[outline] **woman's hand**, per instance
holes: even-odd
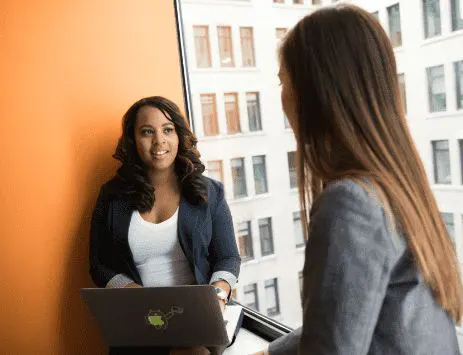
[[[270,355],[269,351],[267,350],[264,350],[257,352],[253,354],[250,355]]]
[[[169,355],[210,355],[210,353],[208,349],[204,347],[200,346],[202,347],[186,348],[177,348],[171,349]]]
[[[142,288],[142,286],[134,282],[128,284],[123,288]]]

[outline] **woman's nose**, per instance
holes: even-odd
[[[163,143],[165,140],[165,136],[162,131],[155,131],[153,142],[153,144],[158,143]]]

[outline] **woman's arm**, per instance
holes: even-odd
[[[210,282],[218,287],[224,288],[227,292],[231,292],[237,281],[240,269],[241,260],[236,243],[233,225],[232,218],[228,205],[224,197],[223,188],[221,185],[217,195],[217,204],[212,216],[212,238],[209,247],[209,261],[212,266],[212,276]]]
[[[107,233],[108,229],[107,223],[108,203],[109,203],[104,192],[104,187],[101,188],[92,216],[90,233],[89,252],[90,274],[95,285],[99,287],[125,287],[131,285],[133,288],[134,281],[124,274],[119,274],[104,264],[105,254],[109,252],[106,248],[105,240],[109,240]]]
[[[374,197],[369,195],[363,188],[351,181],[345,180],[328,187],[317,202],[315,213],[311,218],[310,235],[306,249],[305,264],[303,272],[304,282],[304,295],[303,326],[298,353],[315,355],[322,354],[353,354],[360,355],[367,354],[385,296],[396,255],[390,232],[388,232],[382,208]]]

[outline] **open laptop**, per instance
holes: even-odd
[[[87,288],[81,289],[81,295],[95,319],[107,344],[112,347],[127,346],[165,346],[188,347],[200,345],[214,347],[227,346],[230,342],[225,323],[214,288],[209,285],[144,288],[123,288],[107,289]]]

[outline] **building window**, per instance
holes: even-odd
[[[211,55],[209,39],[209,30],[208,26],[193,26],[194,37],[196,58],[196,64],[198,68],[204,68],[211,67]]]
[[[282,39],[283,40],[287,33],[287,28],[276,28],[275,33],[277,41],[277,43],[280,43]]]
[[[231,160],[231,166],[233,185],[234,198],[241,198],[247,196],[247,191],[246,178],[245,173],[244,158],[236,158]]]
[[[460,156],[460,160],[461,176],[461,184],[463,184],[463,139],[461,139],[460,141],[459,139]]]
[[[254,259],[253,248],[251,228],[251,224],[249,220],[238,224],[237,227],[237,233],[238,245],[240,254],[242,261],[246,261]]]
[[[371,13],[376,19],[377,20],[379,21],[379,13],[380,12],[376,11],[372,13]]]
[[[243,287],[243,295],[244,293],[243,305],[252,309],[259,311],[258,298],[257,285],[256,283],[252,283]]]
[[[241,129],[239,113],[238,97],[237,93],[228,93],[224,95],[225,101],[225,111],[226,115],[227,129],[229,134],[233,134],[240,133]]]
[[[398,47],[402,45],[401,24],[400,11],[400,7],[399,3],[394,5],[387,8],[388,16],[389,29],[389,33],[391,41],[393,47]]]
[[[296,152],[292,151],[294,152],[289,152],[287,153],[288,161],[288,165],[290,181],[290,188],[293,189],[297,187],[297,181],[296,162]]]
[[[454,65],[456,80],[456,92],[457,108],[459,109],[463,109],[463,60],[460,61],[456,62],[455,61]]]
[[[276,278],[272,278],[274,279],[266,280],[264,283],[265,287],[265,291],[267,306],[267,312],[268,316],[274,316],[280,314],[280,310],[278,290],[278,283]]]
[[[290,129],[291,127],[288,119],[285,113],[284,115],[284,125],[286,129]]]
[[[444,66],[442,65],[431,67],[426,69],[427,73],[428,84],[429,106],[430,112],[437,112],[446,110],[446,100],[445,81]]]
[[[441,34],[441,28],[440,5],[440,0],[423,0],[423,9],[425,38],[430,38]]]
[[[399,84],[399,88],[403,105],[404,106],[404,110],[405,114],[407,112],[406,95],[405,77],[404,74],[399,74],[398,77]]]
[[[451,184],[451,168],[450,163],[449,140],[439,140],[437,141],[432,141],[433,156],[434,172],[434,182],[437,184]]]
[[[212,179],[216,180],[222,183],[224,182],[223,173],[223,165],[221,160],[218,160],[214,161],[209,161],[207,162],[208,172],[208,177]]]
[[[252,158],[255,186],[255,194],[263,194],[268,192],[267,178],[266,167],[266,158],[264,154],[260,156],[255,156]]]
[[[253,29],[252,27],[240,27],[240,34],[242,54],[242,63],[243,67],[255,67],[255,52],[254,48]]]
[[[299,4],[303,5],[304,4],[304,0],[293,0],[293,4]]]
[[[232,44],[232,34],[230,26],[218,26],[217,29],[218,33],[218,37],[219,53],[220,57],[221,67],[234,67],[233,47]]]
[[[451,4],[452,24],[452,30],[454,31],[458,30],[463,29],[463,0],[451,0]]]
[[[303,271],[299,271],[298,274],[299,284],[300,292],[301,302],[303,299]]]
[[[301,247],[305,245],[305,241],[302,224],[301,219],[300,211],[295,211],[297,212],[293,212],[293,222],[294,236],[295,244],[297,248]]]
[[[259,93],[255,92],[246,93],[246,97],[247,109],[249,124],[249,129],[251,132],[256,131],[261,131],[262,127],[260,109],[260,100]]]
[[[312,0],[312,4],[315,5],[321,5],[321,0]]]
[[[203,127],[205,136],[214,136],[219,134],[217,115],[216,102],[216,94],[201,94],[200,97],[202,111]]]
[[[261,248],[261,255],[264,256],[270,255],[274,253],[273,236],[272,224],[272,220],[269,216],[268,218],[259,219],[258,222],[260,236]]]
[[[449,235],[453,243],[455,242],[455,232],[454,217],[453,213],[441,213],[441,215],[445,224]]]

